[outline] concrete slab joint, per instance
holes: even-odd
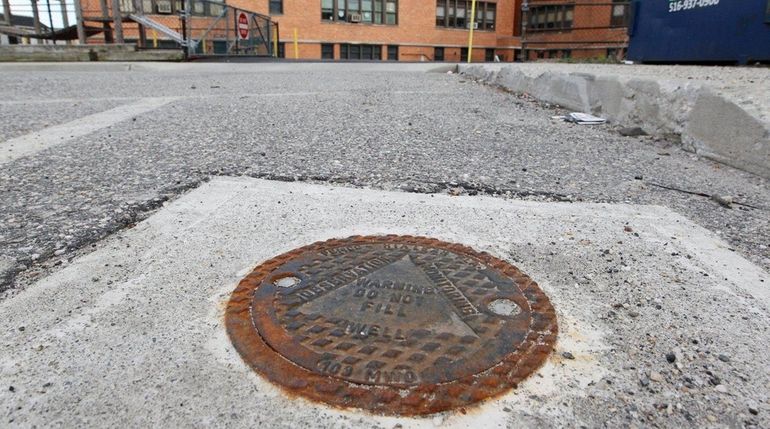
[[[599,74],[575,71],[545,70],[524,69],[520,66],[459,65],[459,72],[490,84],[497,85],[514,92],[528,94],[541,101],[557,104],[571,110],[601,115],[614,124],[624,127],[640,127],[649,134],[669,138],[681,139],[684,149],[692,151],[699,155],[763,177],[770,177],[770,122],[759,113],[750,110],[735,101],[702,83],[649,77],[639,78],[616,74]]]

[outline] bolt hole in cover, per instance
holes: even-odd
[[[509,263],[465,246],[422,237],[390,236],[359,236],[325,241],[302,247],[264,262],[238,284],[226,309],[226,326],[230,337],[242,357],[257,372],[292,393],[335,406],[359,408],[382,414],[417,415],[434,413],[472,404],[512,389],[545,361],[555,344],[558,329],[555,313],[550,301],[534,281]]]

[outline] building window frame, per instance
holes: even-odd
[[[530,6],[528,20],[527,31],[533,32],[548,31],[569,31],[573,29],[574,25],[574,4],[560,4],[558,5],[546,5]]]
[[[388,45],[387,48],[387,60],[392,61],[398,61],[399,59],[399,46],[397,45]]]
[[[340,60],[362,60],[366,61],[371,60],[382,60],[382,45],[368,44],[352,44],[342,43],[340,46]]]
[[[439,61],[443,62],[445,58],[445,48],[443,47],[434,47],[434,61]]]
[[[321,45],[321,59],[328,60],[334,60],[334,44],[328,43],[324,43],[322,44]]]
[[[283,0],[269,0],[269,14],[272,15],[282,15],[283,13]]]
[[[321,22],[327,22],[361,24],[392,25],[398,25],[399,0],[321,0]]]
[[[180,0],[141,0],[142,13],[150,15],[174,15],[183,11],[184,7],[184,1]],[[191,3],[191,16],[206,16],[217,17],[223,14],[225,10],[225,3],[216,1],[211,2],[205,1],[199,1],[193,0]],[[169,3],[171,7],[171,12],[159,12],[158,7],[158,3]],[[133,5],[129,10],[134,10]]]
[[[613,0],[610,13],[610,27],[627,27],[629,22],[630,5],[628,1],[624,0]]]
[[[436,27],[464,29],[469,29],[469,23],[472,7],[472,1],[468,0],[436,0]],[[495,31],[497,14],[497,2],[487,1],[477,1],[475,20],[477,26],[476,30],[487,31]]]

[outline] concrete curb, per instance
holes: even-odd
[[[734,102],[724,97],[700,82],[688,82],[587,73],[543,72],[536,75],[527,74],[516,66],[496,67],[481,65],[458,65],[458,72],[518,93],[527,93],[540,100],[557,104],[572,110],[597,114],[623,127],[640,127],[649,134],[668,137],[680,136],[684,148],[699,155],[770,179],[770,124],[753,115]]]
[[[44,45],[10,45],[0,46],[0,62],[78,62],[101,61],[181,61],[183,57],[183,51],[176,49],[138,50],[135,44],[120,44],[98,45],[94,44],[80,45]]]

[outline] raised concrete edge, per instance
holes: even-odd
[[[681,82],[613,75],[597,75],[590,73],[545,71],[533,77],[514,66],[460,65],[457,72],[517,93],[526,93],[542,101],[556,104],[572,110],[599,115],[618,125],[626,127],[640,127],[649,134],[659,136],[680,136],[684,148],[699,155],[766,178],[770,178],[770,124],[752,115],[739,105],[699,82]]]
[[[78,62],[101,61],[179,61],[183,59],[183,51],[176,49],[140,50],[133,44],[98,44],[76,45],[58,45],[29,44],[25,45],[0,45],[0,62]]]

